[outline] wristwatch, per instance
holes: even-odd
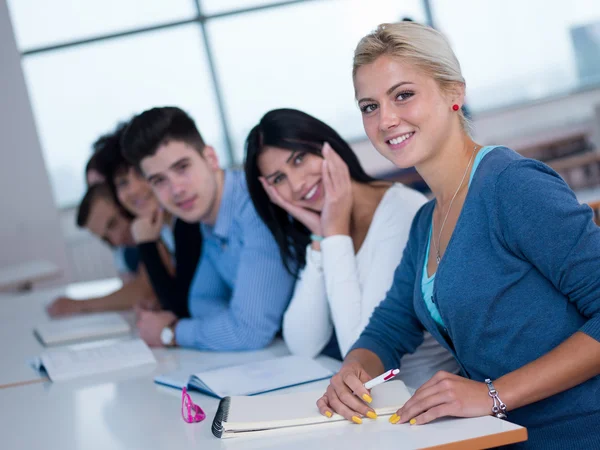
[[[171,324],[171,325],[164,327],[161,332],[160,337],[162,344],[168,347],[172,347],[175,346],[175,335],[174,328],[175,324]]]

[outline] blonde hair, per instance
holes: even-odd
[[[449,92],[457,84],[467,85],[462,75],[460,64],[447,40],[444,35],[430,27],[416,23],[403,21],[399,23],[386,23],[379,25],[377,29],[362,38],[355,49],[352,74],[354,79],[359,68],[372,63],[381,56],[388,55],[408,61],[434,79],[443,92]],[[461,108],[458,112],[462,127],[468,132],[469,124]]]

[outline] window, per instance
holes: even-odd
[[[201,2],[203,14],[211,15],[213,14],[217,14],[234,10],[245,9],[277,3],[281,2],[281,0],[202,0]]]
[[[178,105],[191,114],[206,139],[218,149],[226,149],[212,85],[210,81],[200,29],[193,24],[169,29],[32,55],[24,59],[24,69],[46,163],[54,190],[55,198],[59,206],[73,205],[79,201],[85,189],[83,169],[91,153],[91,145],[98,136],[113,129],[118,121],[127,120],[134,114],[155,106]],[[227,162],[227,154],[221,154],[221,159]]]
[[[197,13],[193,0],[143,0],[90,0],[81,1],[73,0],[8,0],[14,30],[19,48],[23,51],[56,44],[124,31],[132,29],[194,18]]]
[[[213,42],[216,65],[222,87],[227,118],[232,136],[235,157],[238,162],[243,160],[244,141],[249,131],[269,109],[284,107],[300,109],[325,121],[347,139],[364,138],[361,117],[355,102],[351,73],[353,52],[360,38],[383,22],[396,21],[407,15],[417,20],[424,20],[420,1],[399,3],[395,0],[337,0],[321,2],[309,2],[212,20],[207,25]]]
[[[478,111],[530,101],[558,94],[564,94],[579,86],[582,80],[577,68],[577,50],[574,46],[572,31],[575,27],[600,21],[600,2],[593,0],[572,0],[567,4],[563,2],[542,0],[519,1],[515,0],[476,2],[468,0],[432,0],[432,8],[436,27],[447,35],[460,61],[467,84],[468,103],[474,110]],[[600,61],[600,53],[595,58]]]
[[[121,121],[152,106],[178,105],[192,114],[207,142],[215,146],[224,165],[242,163],[246,134],[268,110],[280,107],[299,108],[327,122],[349,140],[365,138],[360,116],[355,104],[351,76],[352,53],[360,37],[383,22],[395,22],[406,16],[425,23],[425,5],[430,5],[436,27],[448,36],[462,64],[467,84],[468,105],[476,112],[564,93],[588,83],[600,83],[598,58],[589,57],[600,49],[600,24],[600,3],[596,0],[572,0],[567,7],[561,2],[507,0],[479,2],[467,0],[288,0],[102,0],[73,1],[8,0],[42,146],[58,206],[69,206],[79,201],[84,190],[83,169],[94,140]]]
[[[354,102],[350,71],[353,50],[360,37],[380,23],[395,21],[407,15],[423,22],[422,0],[409,0],[399,3],[395,0],[304,0],[233,0],[148,0],[142,3],[135,0],[90,0],[83,2],[68,0],[8,0],[18,45],[23,54],[23,66],[45,159],[58,207],[72,206],[80,200],[84,190],[84,166],[91,153],[91,145],[100,135],[113,129],[117,123],[153,106],[178,105],[193,116],[206,141],[216,147],[223,165],[242,163],[245,135],[266,111],[276,107],[293,107],[305,110],[330,123],[348,140],[363,136],[360,117]]]

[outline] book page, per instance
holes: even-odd
[[[254,362],[241,365],[195,373],[189,385],[198,384],[200,388],[204,386],[220,397],[235,395],[249,395],[266,392],[273,390],[330,377],[333,373],[314,360],[306,357],[296,356],[284,356],[284,357],[263,361]]]
[[[51,321],[37,326],[35,331],[42,341],[47,345],[108,337],[127,334],[132,330],[129,325],[122,316],[117,313],[95,313],[93,314],[57,319]]]
[[[319,413],[316,402],[323,394],[324,390],[319,391],[301,392],[288,394],[250,397],[232,397],[227,421],[222,423],[225,431],[237,431],[294,426],[344,420],[341,416],[334,414],[332,418],[326,418]],[[371,390],[373,401],[370,406],[381,416],[392,414],[406,402],[412,395],[401,380],[394,380],[377,386]]]
[[[140,339],[125,341],[120,341],[109,344],[77,349],[71,348],[48,350],[40,356],[41,362],[52,381],[63,381],[86,376],[149,364],[157,364],[153,354],[146,344]]]

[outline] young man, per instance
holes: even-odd
[[[101,297],[93,298],[81,301],[62,296],[54,300],[46,309],[51,316],[60,316],[79,313],[129,309],[137,304],[144,308],[156,308],[156,299],[144,267],[139,265],[138,257],[136,249],[132,248],[135,244],[130,232],[131,220],[116,203],[109,188],[106,184],[101,183],[90,186],[79,207],[77,218],[77,226],[86,228],[113,247],[116,252],[115,261],[120,275],[127,274],[124,278],[125,283],[123,287],[111,294]]]
[[[141,170],[151,184],[156,195],[165,209],[186,222],[200,222],[203,236],[203,253],[190,290],[189,301],[190,319],[177,320],[171,312],[142,312],[138,325],[141,337],[151,346],[179,346],[218,351],[249,350],[262,348],[270,343],[280,327],[283,314],[291,297],[294,280],[281,263],[278,248],[269,231],[257,214],[249,197],[243,173],[235,170],[220,170],[215,149],[205,144],[192,119],[181,109],[172,107],[150,109],[133,118],[122,139],[124,156]]]

